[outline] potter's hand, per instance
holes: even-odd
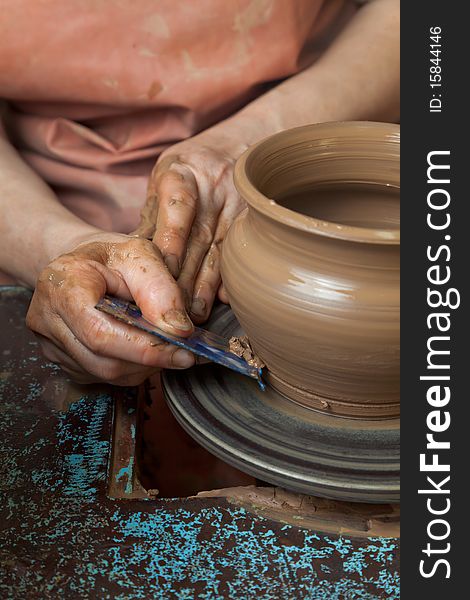
[[[44,269],[39,277],[27,316],[27,325],[39,336],[44,353],[48,359],[58,364],[76,380],[82,383],[104,381],[118,385],[137,385],[158,368],[185,368],[194,364],[194,357],[191,353],[160,341],[154,337],[134,329],[95,309],[96,302],[106,293],[130,300],[134,299],[143,312],[144,317],[165,331],[182,336],[189,335],[193,326],[185,311],[181,291],[166,268],[156,247],[149,241],[118,234],[101,233],[90,236],[71,251],[56,258]]]
[[[158,162],[150,179],[147,203],[139,233],[153,240],[162,253],[171,273],[175,276],[186,295],[193,319],[199,322],[207,316],[219,283],[219,247],[230,223],[243,206],[232,184],[233,163],[247,146],[278,131],[311,123],[342,120],[396,121],[399,116],[399,0],[376,0],[367,3],[348,21],[319,59],[296,75],[285,80],[254,100],[233,116],[208,130],[167,150]]]
[[[231,223],[244,206],[233,184],[233,169],[235,161],[248,145],[235,142],[228,136],[221,136],[220,125],[217,131],[208,130],[192,138],[177,144],[163,153],[157,163],[150,178],[146,205],[142,213],[142,222],[138,230],[139,235],[151,238],[160,251],[167,266],[182,290],[192,319],[197,323],[207,319],[220,285],[220,246]],[[225,294],[220,289],[219,297],[226,302]]]

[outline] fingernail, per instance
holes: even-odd
[[[199,317],[205,317],[206,313],[206,302],[201,298],[194,298],[191,307],[190,312],[195,315]]]
[[[195,358],[192,353],[186,350],[182,349],[178,349],[172,354],[171,361],[172,366],[180,368],[187,368],[193,366],[195,362]]]
[[[176,256],[172,254],[171,254],[164,256],[164,261],[168,269],[173,277],[176,278],[178,277],[180,270],[179,262]]]
[[[188,316],[184,310],[171,309],[163,315],[163,320],[169,325],[174,328],[186,331],[189,331],[193,329],[193,324]]]

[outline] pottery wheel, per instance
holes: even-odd
[[[198,365],[186,371],[164,371],[163,376],[163,387],[166,399],[175,417],[187,432],[205,448],[223,460],[263,481],[302,493],[341,500],[376,503],[399,502],[399,419],[369,421],[331,416],[299,406],[268,387],[265,392],[261,391],[255,381],[222,367],[212,364]],[[222,304],[215,309],[208,328],[223,336],[242,335],[240,327],[232,311]]]

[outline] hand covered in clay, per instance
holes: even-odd
[[[195,358],[190,352],[165,343],[144,332],[137,331],[94,308],[99,299],[106,293],[136,302],[146,319],[165,331],[182,336],[188,336],[194,328],[185,310],[182,293],[164,263],[158,250],[150,241],[119,234],[100,233],[90,236],[71,251],[53,260],[39,276],[27,316],[27,324],[39,337],[45,356],[62,367],[72,378],[81,383],[103,381],[117,385],[137,385],[160,368],[187,368],[194,364]]]
[[[183,292],[187,308],[193,321],[200,323],[207,319],[218,290],[220,299],[226,302],[226,296],[220,286],[220,247],[228,229],[234,219],[245,206],[233,185],[233,169],[236,159],[248,145],[233,141],[231,137],[221,135],[220,130],[209,130],[173,146],[161,155],[150,177],[146,204],[142,214],[142,221],[137,233],[152,240],[160,251],[167,266]]]

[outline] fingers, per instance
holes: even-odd
[[[140,222],[137,228],[131,234],[131,235],[148,239],[152,239],[155,233],[157,215],[158,213],[158,197],[156,187],[156,178],[159,167],[158,163],[154,168],[148,181],[148,185],[145,204],[141,211],[140,218]]]
[[[220,215],[213,242],[204,258],[198,273],[194,284],[193,295],[191,302],[190,315],[194,322],[199,323],[204,322],[209,316],[213,303],[221,282],[220,270],[221,254],[221,246],[224,239],[230,226],[240,209],[240,205],[228,203],[224,208]]]
[[[190,315],[194,322],[199,323],[204,322],[208,317],[210,313],[216,293],[221,283],[220,270],[220,248],[222,240],[217,237],[215,241],[211,244],[210,248],[204,259],[194,285],[193,293],[193,297],[191,301]]]
[[[137,332],[131,327],[117,322],[107,315],[95,311],[98,317],[91,322],[83,324],[83,332],[74,332],[58,314],[53,319],[49,319],[47,327],[36,327],[45,354],[48,359],[58,364],[77,381],[85,383],[104,381],[117,385],[137,385],[157,369],[165,368],[178,369],[187,368],[195,364],[195,358],[192,353],[166,343],[148,334]],[[83,336],[78,339],[77,334]]]
[[[149,186],[149,190],[147,192],[146,202],[141,211],[140,222],[138,226],[130,235],[141,237],[148,239],[152,239],[155,233],[155,231],[158,207],[156,192]]]
[[[193,325],[185,309],[182,292],[164,264],[157,248],[148,240],[136,239],[126,244],[117,245],[108,263],[109,267],[118,271],[123,278],[132,296],[142,312],[144,317],[161,329],[180,336],[189,336],[193,330]],[[89,296],[89,301],[93,297]]]
[[[174,278],[178,277],[186,254],[187,244],[190,233],[197,210],[198,198],[198,187],[194,176],[190,169],[174,161],[168,170],[164,170],[160,176],[157,175],[156,184],[156,193],[158,197],[158,211],[156,219],[156,228],[153,240],[159,249],[166,265]],[[161,168],[165,169],[164,161]]]
[[[195,219],[188,244],[187,254],[177,283],[183,292],[187,306],[191,307],[192,303],[193,291],[196,278],[206,255],[213,244],[214,237],[217,226],[218,212],[201,207],[200,211]]]
[[[156,216],[156,226],[153,242],[160,252],[167,269],[159,273],[153,270],[154,290],[168,290],[160,293],[160,297],[146,303],[146,296],[152,297],[153,289],[146,289],[138,298],[142,285],[133,283],[131,274],[122,272],[131,292],[146,317],[158,326],[165,329],[164,309],[170,312],[171,296],[174,300],[177,314],[172,324],[179,335],[187,322],[182,316],[184,309],[189,310],[193,320],[199,323],[207,319],[220,284],[220,245],[232,221],[245,205],[234,188],[232,177],[233,161],[228,155],[205,148],[200,148],[194,155],[175,152],[159,161],[150,179],[146,207],[142,213],[142,230],[148,232],[147,222]],[[185,306],[180,305],[180,298],[168,280],[163,281],[167,272],[177,280]]]
[[[225,304],[229,304],[230,302],[225,287],[223,283],[220,284],[218,291],[218,296],[219,300]]]
[[[78,363],[91,373],[96,365],[92,362],[98,357],[100,363],[104,363],[100,358],[116,359],[121,363],[125,362],[130,364],[157,368],[187,368],[195,364],[195,359],[192,353],[178,348],[144,332],[137,331],[132,327],[94,309],[87,316],[83,322],[78,325],[74,315],[66,319],[63,323],[68,326],[61,332],[59,340],[62,346],[73,355]],[[117,370],[121,367],[116,365]]]
[[[48,360],[57,364],[76,382],[85,384],[103,382],[121,386],[137,386],[160,369],[157,367],[146,367],[128,362],[101,357],[92,356],[80,344],[76,339],[66,345],[66,351],[43,336],[39,336],[43,353]]]
[[[134,385],[159,368],[187,368],[196,363],[192,353],[164,342],[145,332],[139,331],[95,309],[96,302],[107,292],[137,302],[146,318],[160,327],[178,335],[189,335],[194,327],[185,310],[181,291],[163,263],[158,250],[151,241],[125,238],[117,235],[115,242],[104,236],[103,240],[80,245],[74,251],[55,260],[39,277],[27,316],[27,325],[41,337],[48,358],[58,363],[78,381],[105,381],[118,385]]]
[[[193,353],[182,350],[176,353],[177,348],[160,340],[154,336],[135,329],[95,309],[96,302],[104,292],[105,284],[100,272],[94,268],[82,269],[79,286],[65,283],[60,287],[60,294],[49,303],[54,309],[46,313],[36,299],[36,291],[27,317],[27,324],[34,331],[49,339],[57,346],[68,352],[75,362],[91,372],[102,363],[100,359],[104,357],[155,368],[186,368],[193,365],[195,361]]]

